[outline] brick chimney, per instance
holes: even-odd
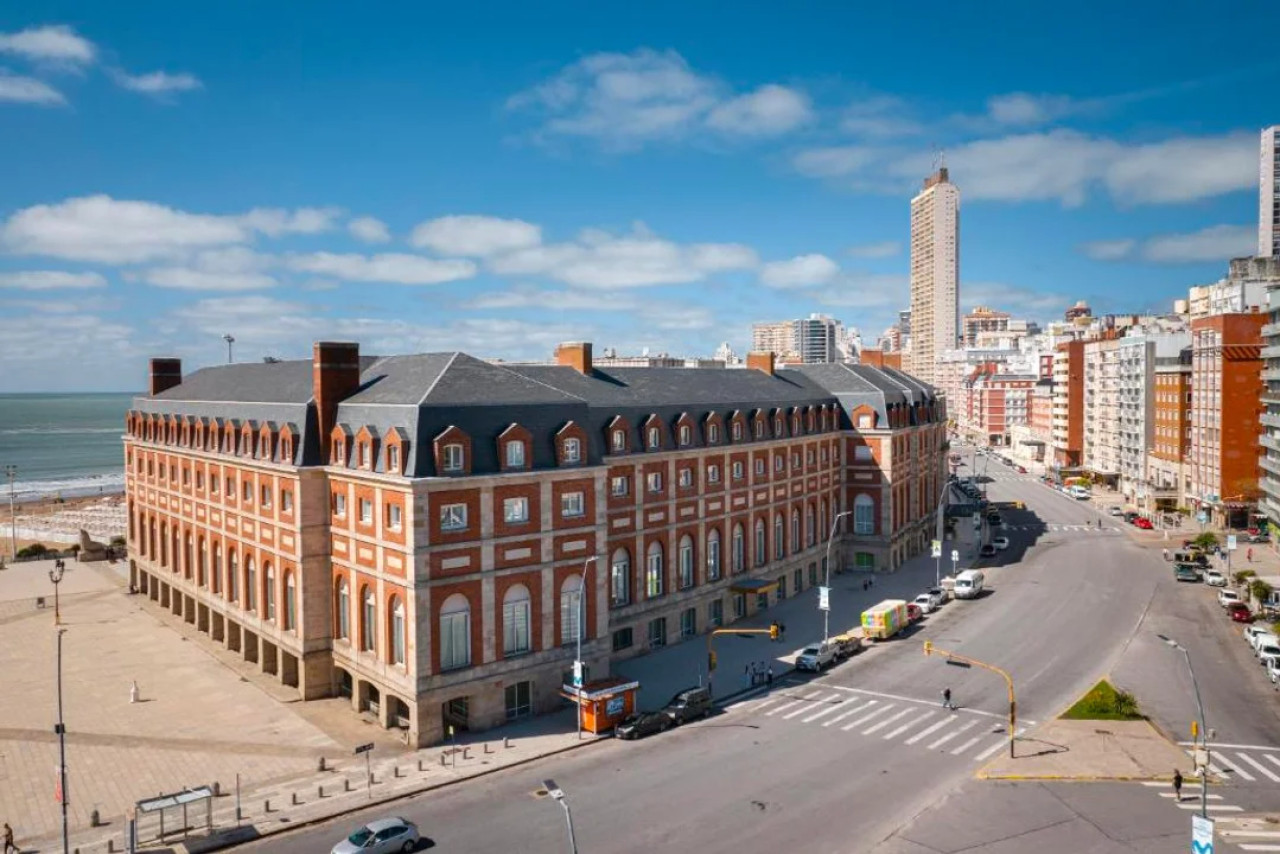
[[[181,360],[176,358],[152,358],[149,363],[149,395],[154,396],[176,386],[181,384],[182,378]]]
[[[340,402],[354,393],[360,386],[360,369],[359,344],[351,342],[315,342],[313,352],[313,392],[316,408],[322,461],[327,463],[330,456],[330,436],[336,424],[337,409]]]
[[[558,365],[571,367],[583,375],[590,375],[592,371],[592,344],[588,342],[568,342],[558,345],[555,351],[555,360]]]
[[[775,354],[771,351],[753,351],[746,354],[746,368],[761,371],[771,376],[775,375]]]

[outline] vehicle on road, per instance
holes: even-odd
[[[624,719],[615,729],[615,736],[621,739],[628,740],[638,739],[652,734],[664,732],[675,725],[669,713],[660,712],[641,712],[633,714]]]
[[[1280,637],[1268,630],[1262,631],[1251,636],[1250,643],[1256,656],[1260,646],[1280,644]]]
[[[1199,582],[1201,579],[1200,573],[1197,568],[1189,564],[1175,564],[1174,569],[1174,577],[1176,581],[1183,582]]]
[[[805,647],[795,660],[795,669],[803,671],[820,672],[824,669],[835,664],[837,657],[835,646],[829,642],[824,641],[815,644],[811,644]]]
[[[1114,517],[1123,516],[1124,512],[1120,506],[1116,505],[1112,505],[1108,510],[1109,515]]]
[[[990,557],[994,557],[996,553],[996,547],[989,543],[981,546],[979,553],[979,557],[985,558]]]
[[[1124,519],[1127,523],[1132,524],[1140,517],[1139,513],[1135,511],[1126,511],[1124,514]]]
[[[925,614],[931,614],[936,607],[934,600],[928,593],[924,593],[917,596],[911,603],[921,610]]]
[[[1242,633],[1244,638],[1248,644],[1252,647],[1255,639],[1258,635],[1271,634],[1269,627],[1260,625],[1246,626]]]
[[[903,600],[884,600],[861,613],[861,624],[864,637],[876,640],[886,640],[895,636],[905,629],[910,623],[907,611],[907,603]]]
[[[1266,665],[1266,671],[1270,681],[1274,684],[1280,684],[1280,661],[1273,660],[1269,660]]]
[[[1077,500],[1088,500],[1091,496],[1090,490],[1088,488],[1078,485],[1067,487],[1067,493]]]
[[[855,629],[845,633],[834,636],[829,641],[834,647],[837,661],[847,659],[862,650],[863,640],[860,630]]]
[[[1002,525],[1003,521],[1001,515],[996,512],[988,513],[987,520],[989,524],[994,527]]]
[[[1215,569],[1209,569],[1204,572],[1203,578],[1206,585],[1214,587],[1225,587],[1227,584],[1227,578],[1223,573]]]
[[[1280,660],[1280,644],[1276,643],[1267,643],[1259,646],[1255,653],[1263,666],[1267,666],[1270,661],[1276,660]]]
[[[1227,606],[1226,610],[1232,621],[1242,623],[1251,623],[1254,618],[1247,605],[1242,602],[1234,602]]]
[[[1016,471],[1020,474],[1027,474],[1027,469],[1021,465],[1016,466]]]
[[[679,725],[695,719],[707,717],[711,713],[712,701],[710,689],[704,686],[688,688],[678,692],[662,710],[670,715],[675,724]]]
[[[1218,592],[1217,597],[1218,604],[1225,609],[1232,603],[1241,601],[1240,595],[1236,590],[1224,588]]]
[[[947,597],[946,591],[940,587],[931,587],[924,594],[929,596],[935,609],[945,604]]]
[[[1135,527],[1145,530],[1153,530],[1153,524],[1147,517],[1139,517],[1133,523]]]
[[[1002,536],[997,536],[992,539],[991,544],[998,550],[1006,550],[1009,546],[1009,541],[1008,537]]]
[[[983,592],[985,581],[985,574],[978,570],[967,570],[957,575],[955,581],[954,594],[956,599],[971,599],[976,598]]]
[[[1197,550],[1175,551],[1173,557],[1174,562],[1194,564],[1204,568],[1210,567],[1210,562],[1208,558],[1204,553]]]
[[[923,619],[925,613],[918,605],[913,602],[906,604],[909,623],[913,624]]]
[[[331,849],[331,854],[386,854],[386,852],[406,852],[413,851],[419,843],[420,835],[416,825],[412,822],[400,817],[389,817],[370,822],[349,835]]]

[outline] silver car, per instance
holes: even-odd
[[[391,852],[411,852],[417,847],[420,837],[418,829],[414,823],[399,817],[390,817],[370,822],[357,830],[332,848],[331,854],[387,854]]]

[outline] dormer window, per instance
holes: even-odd
[[[783,419],[780,417],[776,417],[774,423],[774,434],[779,437],[784,434]]]
[[[461,473],[464,469],[464,447],[460,444],[446,444],[442,450],[442,462],[443,470],[448,473]]]
[[[360,442],[359,447],[360,467],[366,469],[371,469],[371,448],[369,442]]]
[[[563,444],[563,459],[565,463],[579,463],[581,460],[581,443],[579,439],[575,438],[566,438]]]
[[[525,465],[525,450],[523,442],[517,441],[508,441],[505,445],[505,459],[507,468],[523,468]]]
[[[341,440],[334,440],[332,447],[331,463],[337,465],[341,464],[345,458],[345,443]]]
[[[280,444],[280,456],[282,462],[290,462],[292,459],[292,453],[291,442],[287,439],[283,439]]]
[[[625,452],[626,448],[626,433],[622,430],[614,430],[612,433],[612,448],[614,452],[619,453]]]
[[[687,425],[681,425],[679,428],[679,443],[681,447],[688,447],[691,443],[691,428]]]
[[[661,434],[659,428],[655,427],[650,427],[647,432],[648,438],[648,448],[651,450],[657,450],[660,446]]]
[[[754,427],[754,434],[756,439],[762,439],[764,436],[764,424],[762,420],[756,419]]]
[[[732,437],[734,441],[741,441],[743,437],[743,433],[742,424],[739,422],[734,422],[732,430]]]
[[[714,423],[707,426],[707,435],[709,444],[719,444],[719,425]]]
[[[387,466],[389,472],[400,473],[400,450],[399,446],[391,445],[387,449]]]

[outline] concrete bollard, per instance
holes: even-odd
[[[114,839],[110,837],[107,841],[107,850],[108,854],[112,854],[115,850]]]
[[[270,799],[266,799],[263,803],[263,809],[264,813],[269,814],[271,811]]]
[[[317,795],[318,799],[324,799],[324,789],[323,784],[318,784],[317,789]]]
[[[325,757],[321,756],[318,761],[318,765],[317,770],[320,772],[324,772],[328,770],[326,764]]]
[[[417,770],[420,772],[424,771],[424,760],[420,758],[417,761]]]
[[[300,805],[299,804],[298,796],[296,792],[291,792],[291,805],[294,806]]]
[[[503,744],[504,748],[510,748],[511,746],[509,737],[504,737]]]
[[[470,758],[469,751],[469,747],[463,747],[463,759],[465,760]]]
[[[368,780],[370,785],[377,784],[378,781],[375,773],[370,772],[368,776]]]
[[[351,792],[351,782],[349,778],[344,778],[344,792]]]
[[[398,779],[401,775],[399,765],[393,767],[393,777]]]
[[[484,748],[484,752],[486,755],[492,752],[489,742],[485,742],[483,746]]]
[[[100,813],[96,807],[90,812],[90,826],[95,828],[101,826],[101,822]]]
[[[211,790],[214,797],[221,797],[220,783],[218,781],[214,781],[211,785]]]
[[[443,768],[447,765],[447,753],[442,752],[440,756],[440,763]]]

